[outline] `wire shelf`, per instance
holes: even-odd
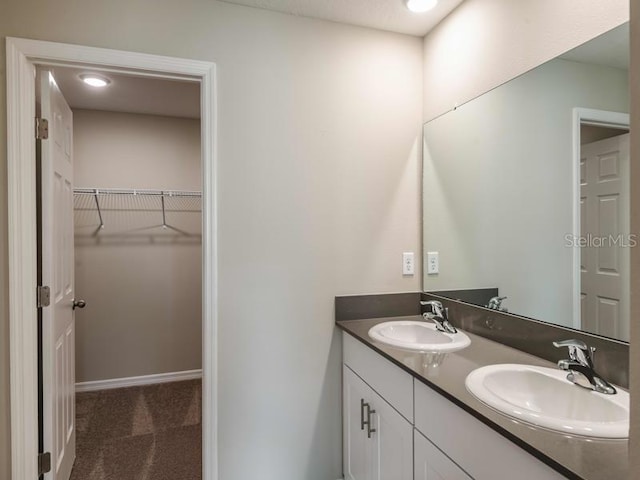
[[[106,228],[112,233],[139,232],[147,233],[156,229],[166,230],[170,232],[189,236],[201,234],[201,192],[193,191],[133,189],[119,189],[77,188],[74,192],[74,221],[77,232],[90,233],[95,236]]]

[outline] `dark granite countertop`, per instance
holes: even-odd
[[[446,354],[441,364],[436,367],[425,365],[425,354],[397,349],[372,340],[368,335],[369,329],[376,324],[393,320],[422,320],[419,316],[336,321],[337,326],[377,352],[481,421],[567,477],[586,480],[622,480],[630,478],[627,440],[608,440],[571,436],[531,426],[501,414],[482,403],[466,390],[465,383],[466,376],[475,369],[483,366],[504,363],[513,363],[555,367],[553,363],[474,334],[464,331],[471,339],[471,345],[460,351]]]

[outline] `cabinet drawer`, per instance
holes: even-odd
[[[566,478],[496,432],[436,392],[420,382],[415,382],[415,427],[434,444],[476,480],[494,480],[498,478],[513,478],[516,471],[518,480],[532,480],[561,479]]]
[[[343,362],[362,378],[366,383],[390,404],[403,416],[413,424],[413,377],[377,353],[347,334],[343,332]]]

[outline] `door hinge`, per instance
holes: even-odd
[[[50,287],[46,286],[37,286],[37,308],[41,308],[46,307],[50,305]]]
[[[43,118],[36,118],[36,139],[39,140],[48,139],[49,131],[49,124],[47,119]]]
[[[51,471],[51,456],[50,452],[38,453],[38,475],[40,476]]]

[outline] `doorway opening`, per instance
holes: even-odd
[[[202,298],[200,116],[200,85],[194,82],[134,77],[116,73],[90,74],[84,69],[64,67],[37,68],[36,113],[38,119],[49,119],[46,137],[37,140],[37,177],[41,195],[39,205],[39,277],[53,293],[49,307],[40,308],[39,330],[42,353],[40,364],[40,443],[42,451],[51,453],[51,480],[125,478],[162,478],[167,471],[182,478],[201,479],[201,392]],[[86,79],[101,79],[97,86],[86,83]]]
[[[195,291],[189,289],[190,308],[198,312],[200,327],[186,342],[201,362],[201,375],[198,368],[173,370],[167,363],[178,349],[163,348],[162,356],[156,356],[156,361],[165,362],[162,373],[150,373],[150,368],[133,375],[106,373],[110,368],[123,367],[125,342],[141,348],[141,338],[104,334],[88,349],[95,350],[116,339],[124,342],[119,354],[97,366],[102,378],[90,378],[97,365],[83,366],[80,374],[87,375],[77,386],[80,391],[117,387],[153,383],[158,388],[148,397],[173,398],[183,398],[168,381],[180,380],[182,384],[199,382],[202,375],[202,434],[197,436],[197,454],[202,456],[202,479],[217,479],[216,454],[216,300],[215,105],[215,65],[211,63],[31,40],[7,38],[7,62],[10,291],[12,443],[12,478],[64,478],[52,476],[64,455],[53,456],[49,473],[44,448],[46,437],[39,443],[39,431],[52,430],[51,422],[73,418],[69,401],[47,415],[46,398],[52,392],[45,387],[41,398],[38,394],[38,312],[53,311],[57,301],[67,310],[87,315],[92,305],[74,296],[67,300],[69,288],[53,289],[47,307],[43,288],[37,288],[39,256],[37,222],[39,200],[38,194],[44,175],[36,183],[36,146],[34,130],[41,134],[46,130],[41,122],[35,130],[33,120],[36,109],[36,68],[61,71],[79,68],[117,77],[189,83],[199,87],[200,126],[195,129],[199,137],[194,150],[201,170],[196,175],[202,190],[182,184],[172,188],[159,180],[157,189],[141,182],[136,186],[107,184],[105,173],[73,192],[73,183],[59,182],[66,194],[58,195],[58,205],[76,206],[75,213],[50,223],[51,230],[76,223],[76,237],[87,250],[79,255],[85,264],[101,263],[103,272],[117,264],[108,254],[96,260],[97,245],[117,249],[113,242],[125,242],[117,248],[140,248],[140,238],[166,249],[172,247],[194,247],[202,255],[194,264],[201,269]],[[143,288],[150,286],[135,275],[146,268],[136,268],[131,260],[144,254],[129,256],[129,268],[118,278],[106,282],[85,272],[82,285],[95,291],[124,285],[128,275]],[[150,428],[149,419],[172,417],[156,410],[139,395],[128,411],[138,415],[135,426],[139,432]],[[177,415],[192,427],[199,416],[198,388],[192,388],[186,411]],[[67,362],[76,357],[68,352],[55,357],[67,384],[76,384]],[[98,301],[115,304],[116,312],[107,314],[116,322],[127,308],[121,297]],[[172,272],[179,275],[183,266],[194,263],[194,259],[185,260],[184,249],[172,266]],[[187,329],[183,326],[164,328],[165,336],[177,336]],[[55,235],[62,240],[49,249],[54,253],[61,246],[68,251],[73,243]],[[58,428],[60,445],[72,436],[69,429]],[[71,138],[62,136],[58,144],[63,153],[69,148]],[[109,123],[103,115],[122,115],[126,112],[101,112],[103,126]],[[157,288],[147,288],[143,295],[164,295]],[[55,274],[64,277],[72,267],[55,268]],[[160,308],[148,316],[159,320],[165,312]],[[44,313],[41,319],[44,333],[51,328]],[[46,385],[50,361],[40,372]],[[148,181],[154,177],[154,171],[137,177]],[[156,296],[155,300],[141,303],[153,306],[163,302]],[[124,211],[129,218],[119,223],[116,217]],[[44,428],[38,429],[39,412],[43,413]],[[163,328],[145,326],[148,335]],[[100,161],[86,170],[95,173]],[[146,261],[147,269],[159,262]],[[173,171],[172,178],[176,183],[180,176]],[[89,208],[88,199],[92,199],[96,207]],[[90,143],[98,142],[99,136],[94,135]],[[42,238],[47,239],[45,221]],[[178,293],[175,285],[169,295]],[[130,295],[129,301],[136,301],[135,295]],[[80,116],[91,117],[84,111]],[[75,393],[67,391],[70,399]],[[141,367],[135,359],[132,364]]]

